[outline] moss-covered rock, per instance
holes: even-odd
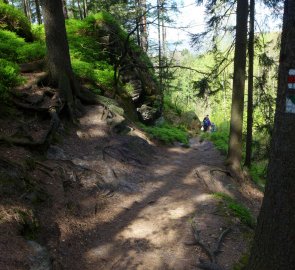
[[[154,75],[154,70],[151,62],[148,57],[134,41],[116,22],[108,13],[102,12],[86,18],[87,27],[86,25],[87,34],[95,38],[101,46],[101,50],[107,52],[109,61],[115,68],[115,72],[119,77],[116,88],[120,90],[116,92],[121,98],[126,99],[127,96],[133,104],[135,109],[138,113],[140,120],[146,123],[152,123],[161,113],[161,100],[159,87]],[[148,108],[149,113],[141,113],[143,110],[147,112],[144,108]],[[114,77],[114,84],[116,79]]]

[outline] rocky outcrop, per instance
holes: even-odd
[[[119,86],[117,93],[121,99],[129,99],[133,111],[141,121],[147,124],[153,123],[161,114],[162,102],[160,90],[157,81],[153,75],[154,69],[147,55],[131,40],[130,36],[123,32],[121,28],[113,22],[106,20],[95,20],[91,22],[95,26],[90,34],[95,36],[101,45],[103,50],[108,52],[111,61],[118,75],[117,82]]]

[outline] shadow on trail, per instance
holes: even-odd
[[[107,221],[99,222],[99,212],[96,217],[81,217],[82,222],[91,222],[90,228],[81,230],[74,235],[70,235],[61,241],[60,250],[67,251],[62,259],[65,269],[195,269],[196,253],[194,247],[185,247],[184,242],[192,237],[190,227],[190,222],[198,210],[199,204],[211,204],[210,198],[202,195],[207,194],[205,187],[193,173],[196,168],[204,170],[211,165],[218,166],[222,164],[222,160],[215,161],[219,155],[216,151],[210,152],[210,145],[203,144],[199,148],[180,151],[174,148],[161,153],[168,158],[155,163],[148,168],[151,173],[146,175],[146,182],[139,197],[133,194],[123,196],[135,197],[132,203],[128,206],[112,204],[117,197],[112,198],[106,206],[107,209],[114,207],[115,215]],[[72,261],[78,255],[79,259]],[[123,197],[119,197],[119,204]]]

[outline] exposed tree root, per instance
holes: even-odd
[[[48,166],[45,164],[41,162],[37,161],[35,161],[36,164],[50,171],[51,171],[55,170],[49,166]]]
[[[212,176],[215,171],[221,172],[227,175],[228,176],[232,177],[232,176],[231,172],[227,170],[223,170],[218,168],[213,168],[215,169],[212,169],[209,171]]]
[[[25,91],[32,89],[33,87],[38,85],[39,83],[43,81],[47,78],[48,78],[48,73],[46,72],[42,72],[34,74],[34,77],[30,79],[24,84],[17,87],[13,89],[12,94],[21,95],[22,92]]]
[[[106,160],[106,156],[108,156],[113,159],[117,160],[124,163],[131,163],[131,164],[135,162],[138,165],[142,165],[142,163],[140,160],[133,156],[133,154],[125,149],[124,148],[122,145],[120,150],[120,146],[115,147],[111,145],[112,146],[107,146],[102,149],[103,159],[104,160]]]
[[[201,175],[197,169],[195,169],[195,173],[199,179],[201,179],[204,185],[205,185],[207,189],[211,194],[211,190],[209,186],[205,180]]]
[[[43,145],[47,145],[51,140],[53,135],[56,131],[58,127],[60,122],[56,108],[50,108],[49,111],[51,118],[49,129],[47,131],[39,141],[34,141],[23,138],[13,138],[5,136],[0,137],[0,142],[7,143],[11,145],[25,146],[30,147],[38,147]]]
[[[217,264],[217,256],[221,251],[221,245],[225,237],[231,230],[231,228],[228,228],[223,231],[220,235],[214,248],[212,249],[207,245],[200,239],[200,233],[197,229],[196,225],[193,221],[192,225],[192,229],[195,240],[196,241],[188,244],[192,245],[194,244],[200,246],[209,258],[209,262],[202,259],[199,260],[198,267],[205,270],[224,270],[224,268]]]

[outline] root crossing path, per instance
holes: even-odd
[[[57,214],[55,218],[60,230],[60,242],[56,259],[64,269],[106,269],[198,269],[199,258],[208,259],[204,250],[199,246],[193,244],[192,222],[194,223],[203,240],[209,247],[215,244],[222,230],[232,227],[232,232],[227,235],[223,241],[218,261],[225,269],[230,269],[246,249],[247,244],[243,237],[246,229],[242,230],[238,221],[233,220],[220,210],[220,202],[212,196],[212,192],[223,192],[233,196],[238,194],[238,189],[233,187],[233,179],[224,173],[223,158],[210,142],[200,142],[198,138],[191,139],[189,149],[178,146],[168,147],[150,146],[144,139],[136,137],[136,129],[131,136],[107,135],[107,126],[99,117],[103,108],[93,107],[88,112],[86,116],[80,120],[81,128],[61,146],[66,157],[74,164],[87,169],[88,174],[91,169],[99,173],[100,166],[102,180],[100,184],[91,182],[90,177],[80,181],[78,193],[73,185],[64,192],[67,209],[62,215]],[[246,202],[252,200],[239,193],[240,198]],[[111,175],[107,180],[104,175]]]

